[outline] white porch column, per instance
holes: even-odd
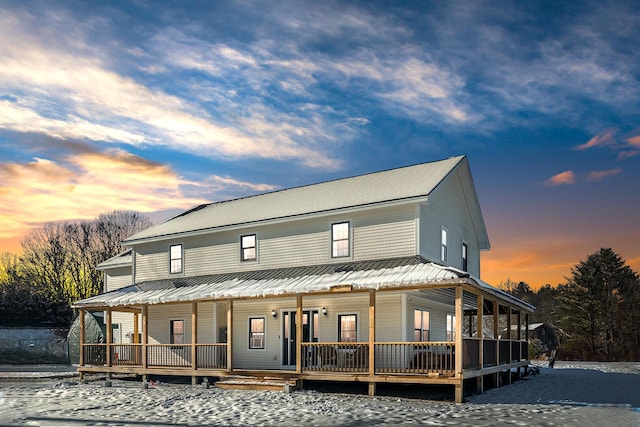
[[[111,346],[113,338],[112,335],[112,313],[111,308],[107,308],[106,313],[106,363],[107,367],[111,367]],[[111,377],[107,373],[107,378]]]

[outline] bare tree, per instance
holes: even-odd
[[[26,236],[22,243],[24,253],[22,261],[36,285],[45,287],[58,296],[70,302],[98,294],[102,289],[102,274],[94,268],[101,262],[122,252],[121,242],[128,237],[152,225],[149,218],[136,212],[120,211],[113,212],[101,215],[93,221],[46,223]]]

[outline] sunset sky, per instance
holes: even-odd
[[[191,1],[0,1],[0,251],[20,252],[20,238],[46,221],[88,219],[116,209],[141,211],[157,221],[193,205],[467,154],[493,248],[482,255],[482,279],[497,285],[507,279],[537,285],[563,283],[571,267],[602,247],[610,247],[640,272],[640,4],[634,1],[534,2],[469,2]]]

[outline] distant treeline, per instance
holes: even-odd
[[[554,287],[546,285],[536,291],[532,290],[526,282],[502,282],[500,287],[516,297],[536,306],[536,313],[530,317],[530,323],[542,322],[553,328],[559,342],[558,355],[559,359],[576,360],[613,361],[640,361],[640,282],[638,274],[625,264],[621,257],[609,248],[602,248],[574,266],[566,283]]]
[[[115,211],[99,215],[95,220],[72,222],[50,222],[30,232],[21,242],[23,252],[21,256],[4,252],[0,257],[0,326],[35,326],[43,324],[69,325],[74,317],[70,305],[78,300],[99,294],[103,288],[103,277],[101,272],[95,269],[96,265],[122,252],[121,242],[129,236],[150,226],[151,222],[149,218],[136,212]]]

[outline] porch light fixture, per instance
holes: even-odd
[[[275,309],[272,309],[271,314],[273,318],[277,318],[276,317],[277,314]]]
[[[322,307],[322,314],[325,316],[327,316],[327,311],[326,307]]]

